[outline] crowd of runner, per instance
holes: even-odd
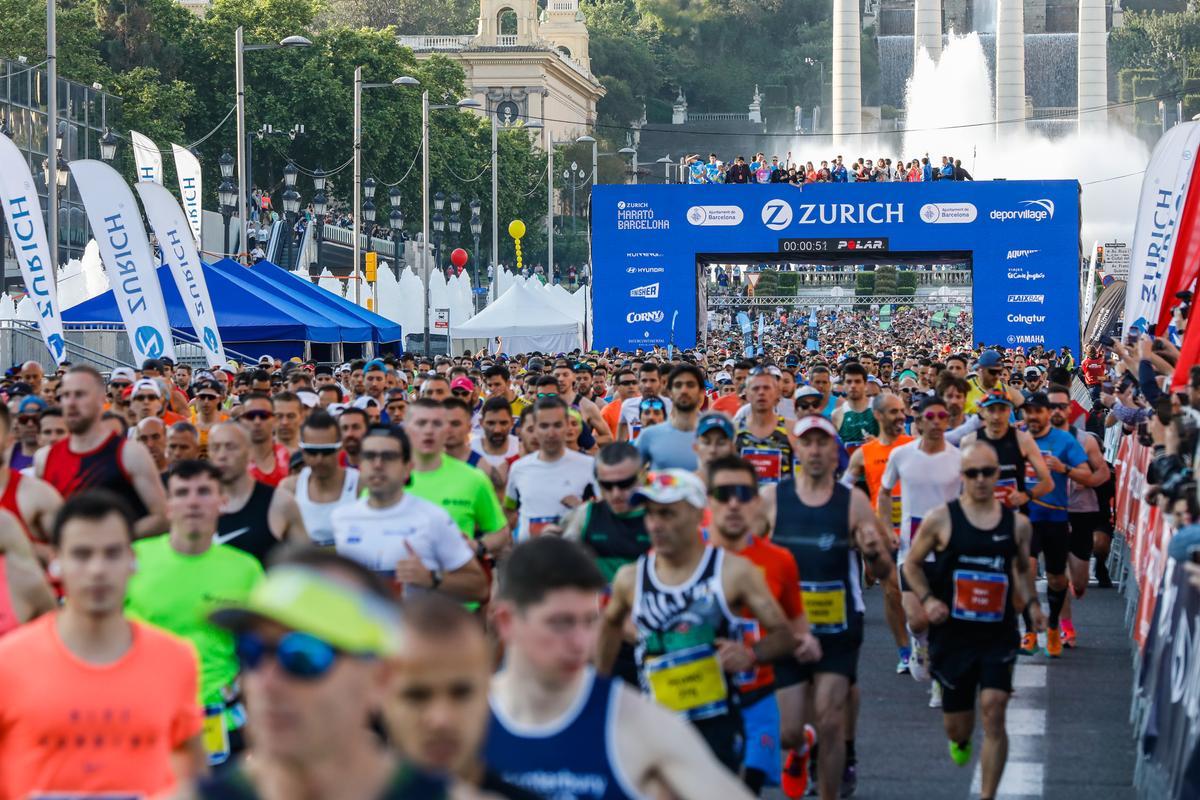
[[[853,795],[860,755],[855,748],[866,590],[880,591],[900,673],[913,676],[941,712],[954,763],[972,762],[979,707],[983,798],[994,798],[1005,762],[1004,711],[1018,654],[1059,657],[1077,641],[1069,609],[1091,585],[1106,585],[1112,481],[1096,436],[1108,425],[1145,422],[1135,378],[1108,383],[1144,359],[1175,357],[1148,339],[1088,353],[1095,400],[1069,387],[1080,371],[1069,351],[1002,349],[970,341],[970,323],[935,329],[924,311],[898,312],[884,331],[875,312],[860,311],[771,326],[745,357],[741,333],[715,336],[702,350],[431,357],[408,355],[333,365],[274,360],[195,371],[159,360],[105,374],[81,365],[47,374],[33,361],[9,373],[0,412],[0,559],[0,797],[79,796],[242,798],[741,798],[778,785],[787,797]],[[1034,586],[1038,571],[1046,577],[1045,609]]]

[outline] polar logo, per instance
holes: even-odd
[[[783,230],[791,224],[793,218],[791,206],[786,202],[778,200],[772,200],[763,205],[761,216],[762,222],[770,230]]]
[[[627,323],[631,324],[648,322],[653,323],[658,323],[663,321],[665,317],[664,311],[659,310],[648,312],[631,312],[626,316]]]
[[[141,326],[136,330],[134,339],[138,349],[148,358],[158,358],[164,353],[164,343],[162,335],[153,326]]]
[[[202,340],[207,349],[214,352],[218,350],[218,341],[216,333],[211,328],[207,326],[203,329]]]
[[[1010,304],[1029,303],[1040,304],[1044,304],[1044,294],[1009,294],[1007,301]]]
[[[53,357],[56,363],[60,361],[65,353],[65,343],[62,336],[55,334],[50,334],[47,338],[47,344],[51,351]]]
[[[1040,252],[1040,250],[1034,249],[1018,249],[1016,250],[1008,250],[1007,253],[1006,260],[1016,260],[1030,257]]]
[[[962,224],[974,222],[977,217],[977,207],[971,203],[962,202],[958,203],[931,203],[923,205],[919,213],[920,219],[924,222],[930,224]]]
[[[655,299],[659,297],[660,282],[655,283],[635,288],[630,291],[630,298],[636,298]]]

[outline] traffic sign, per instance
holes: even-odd
[[[1103,268],[1106,273],[1117,278],[1124,279],[1128,278],[1131,255],[1131,250],[1128,244],[1123,242],[1108,242],[1103,245]]]

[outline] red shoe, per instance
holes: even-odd
[[[781,787],[784,794],[792,800],[804,797],[807,791],[809,780],[808,766],[812,747],[816,741],[815,729],[810,725],[805,724],[804,729],[805,744],[802,750],[789,749],[781,777]]]

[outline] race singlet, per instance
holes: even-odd
[[[1008,587],[1008,576],[1002,573],[972,571],[959,569],[953,573],[954,592],[951,612],[952,618],[973,622],[996,623],[1003,621]]]
[[[540,536],[548,526],[557,525],[561,517],[555,516],[542,517],[530,518],[529,523],[529,535],[532,537]]]
[[[645,671],[652,695],[659,704],[675,712],[701,718],[726,713],[728,707],[726,682],[713,645],[698,645],[648,660],[645,664]]]
[[[1007,507],[1011,507],[1011,497],[1017,490],[1017,484],[1015,476],[1014,478],[1004,478],[998,479],[994,489],[994,496],[996,500]]]
[[[846,595],[843,583],[839,581],[809,582],[802,581],[800,585],[805,612],[808,618],[813,634],[836,634],[847,631]]]
[[[782,450],[775,448],[762,448],[744,447],[740,453],[741,457],[754,466],[760,484],[778,484],[782,474],[782,462],[783,454]]]

